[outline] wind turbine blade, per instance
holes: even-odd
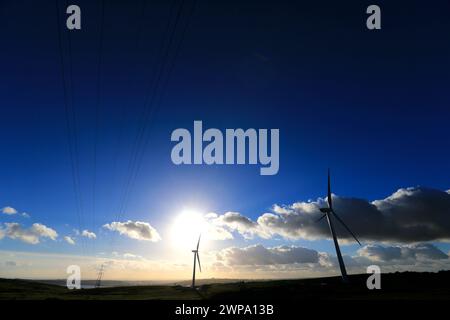
[[[328,192],[327,196],[328,204],[330,209],[332,208],[332,204],[331,189],[331,182],[330,175],[330,171],[328,168]]]
[[[202,272],[201,269],[200,259],[199,256],[198,251],[196,254],[199,267],[200,272]]]
[[[344,226],[346,230],[350,233],[360,246],[362,246],[360,242],[354,234],[350,229],[344,222],[335,212],[334,210],[332,211],[337,220]]]
[[[197,252],[199,250],[199,246],[201,235],[200,235],[198,240],[197,247]]]
[[[326,217],[326,214],[323,214],[320,218],[316,220],[316,223],[322,220],[322,219]]]

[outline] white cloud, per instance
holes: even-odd
[[[90,239],[96,239],[96,235],[95,233],[88,230],[83,230],[81,234],[81,236],[86,237]]]
[[[25,229],[18,223],[5,223],[6,228],[3,232],[8,238],[20,240],[20,241],[31,244],[37,244],[40,242],[40,238],[49,238],[55,241],[58,235],[56,231],[42,224],[38,223],[34,223],[29,229]]]
[[[213,259],[209,264],[209,268],[217,272],[237,273],[251,277],[258,277],[258,275],[271,278],[287,277],[336,275],[340,273],[336,255],[297,246],[282,246],[267,248],[258,244],[242,248],[232,247],[223,249],[212,255]],[[402,245],[390,247],[368,246],[361,249],[353,256],[343,255],[348,273],[365,273],[367,266],[374,264],[380,265],[382,272],[409,271],[437,271],[450,268],[450,260],[447,255],[430,243],[411,245]]]
[[[302,247],[290,246],[282,246],[270,248],[266,248],[259,244],[241,248],[233,247],[224,249],[217,253],[217,260],[225,262],[226,265],[267,265],[288,264],[311,263],[319,263],[319,253],[315,250]]]
[[[136,221],[132,221],[130,220],[126,222],[113,222],[109,224],[105,224],[103,227],[109,230],[119,232],[119,234],[124,235],[132,239],[147,241],[158,242],[161,238],[157,231],[150,224],[146,222]]]
[[[387,261],[410,260],[417,260],[422,261],[427,260],[431,260],[448,259],[448,256],[443,252],[431,244],[413,244],[415,245],[403,246],[391,246],[369,245],[362,248],[358,250],[358,254],[369,259],[373,261]]]
[[[14,215],[19,213],[16,209],[10,206],[7,206],[0,209],[0,212],[5,214],[8,215]],[[28,213],[24,212],[23,212],[19,214],[19,215],[26,218],[30,218],[30,215]]]
[[[119,258],[123,258],[127,260],[140,260],[145,259],[142,256],[131,253],[127,253],[121,254],[119,252],[115,251],[113,251],[112,254],[115,257]]]
[[[208,213],[203,216],[203,217],[207,225],[206,229],[204,232],[209,240],[226,240],[233,239],[233,235],[226,229],[223,226],[218,219],[217,220],[218,216],[216,213]]]
[[[17,214],[18,211],[14,208],[9,206],[5,206],[7,207],[2,208],[2,213],[9,215],[12,215]]]
[[[237,212],[227,212],[222,215],[218,215],[215,213],[210,213],[205,216],[208,220],[209,223],[219,228],[221,233],[226,236],[218,240],[231,239],[234,237],[232,235],[227,229],[231,231],[236,231],[247,239],[251,239],[256,235],[263,238],[269,238],[270,234],[266,233],[257,223],[246,217]]]
[[[385,199],[370,202],[366,200],[354,198],[346,198],[332,195],[335,209],[338,215],[361,240],[400,243],[413,243],[431,241],[450,241],[450,194],[445,191],[420,187],[400,189]],[[319,198],[315,201],[299,202],[288,205],[274,205],[271,212],[262,214],[254,221],[236,212],[228,212],[222,215],[212,216],[216,222],[232,231],[236,231],[246,238],[250,238],[256,235],[262,238],[269,238],[279,235],[285,238],[294,240],[299,239],[315,240],[319,239],[330,238],[329,230],[326,221],[316,222],[322,215],[319,209],[326,206],[326,198]],[[337,222],[336,227],[339,238],[345,241],[352,241],[352,236]]]
[[[143,257],[139,255],[137,255],[130,253],[126,253],[122,256],[126,259],[134,260],[135,259],[139,260],[143,259]]]
[[[14,261],[5,261],[5,266],[10,268],[12,267],[16,267],[17,265],[18,264]]]
[[[66,242],[72,245],[75,245],[75,241],[72,237],[68,236],[65,236],[64,239]]]
[[[209,225],[206,231],[206,235],[208,239],[213,240],[226,240],[233,239],[233,236],[229,231],[222,227],[214,225]]]

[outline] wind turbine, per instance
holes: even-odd
[[[199,255],[199,245],[201,236],[200,234],[198,241],[196,249],[191,251],[194,253],[194,258],[193,273],[192,284],[192,288],[195,288],[195,284],[196,268],[196,262],[198,261],[200,273],[201,271],[201,267]]]
[[[334,210],[332,202],[331,189],[330,175],[330,171],[328,168],[328,192],[327,197],[328,207],[324,208],[320,208],[320,211],[325,214],[317,220],[317,222],[321,220],[326,217],[328,222],[329,228],[332,235],[341,272],[342,278],[344,282],[348,282],[347,274],[344,262],[342,257],[333,223],[331,217],[333,217],[343,225],[344,227],[352,236],[358,243],[361,247],[361,243],[349,228],[344,222],[336,213]]]

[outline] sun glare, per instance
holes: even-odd
[[[171,231],[172,243],[176,248],[185,250],[186,249],[194,249],[197,242],[199,236],[203,233],[205,237],[202,237],[202,247],[204,248],[206,239],[205,234],[207,232],[208,226],[206,221],[202,214],[195,210],[191,209],[186,209],[181,212],[174,220],[171,227]]]

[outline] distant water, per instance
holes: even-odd
[[[172,284],[171,282],[165,281],[122,281],[106,280],[101,282],[101,288],[111,287],[130,286],[149,285]],[[34,280],[37,282],[55,285],[66,287],[67,283],[65,279],[56,279],[54,280]],[[81,280],[81,289],[91,289],[95,288],[96,280]]]
[[[95,285],[89,284],[81,284],[81,288],[84,289],[91,289],[95,288]],[[105,286],[101,286],[99,287],[103,287]]]

